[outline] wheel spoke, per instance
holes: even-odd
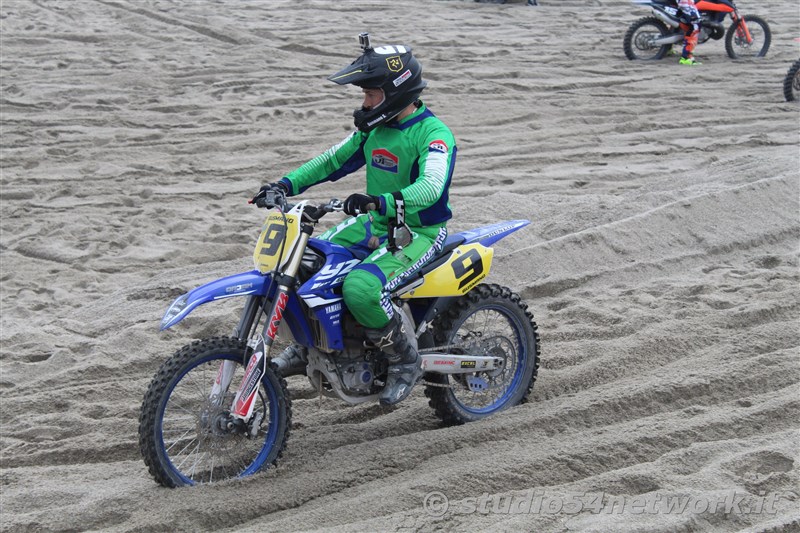
[[[177,411],[178,410],[185,412],[187,416],[193,419],[196,417],[196,412],[184,407],[176,401],[170,400],[168,407],[169,408],[175,407]],[[166,410],[168,408],[165,408],[165,412]]]
[[[192,457],[192,453],[198,449],[201,445],[199,440],[194,448],[190,453],[186,454],[185,458],[176,466],[180,469],[186,461]],[[181,456],[183,452],[187,449],[192,442],[196,442],[194,438],[191,442],[177,453],[176,456]]]
[[[173,444],[166,448],[165,451],[169,453],[172,448],[176,445],[183,440],[183,438],[193,431],[194,430],[190,429],[184,432],[184,433],[174,440]],[[195,439],[191,439],[190,443],[194,441]],[[174,431],[179,431],[177,430],[171,430]]]

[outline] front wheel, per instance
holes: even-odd
[[[631,24],[624,37],[623,46],[626,57],[630,60],[660,60],[666,55],[672,45],[655,46],[654,41],[663,37],[667,36],[670,32],[664,23],[654,17],[644,17]]]
[[[800,58],[791,65],[784,79],[783,88],[784,94],[786,101],[794,101],[800,99]]]
[[[502,359],[503,365],[495,370],[465,374],[449,374],[425,373],[427,384],[425,390],[430,405],[446,425],[460,424],[480,419],[526,401],[533,387],[539,364],[539,338],[533,317],[519,296],[508,289],[494,284],[481,284],[451,305],[449,309],[433,322],[434,338],[437,345],[447,346],[446,351],[453,353],[487,355]]]
[[[269,368],[261,380],[253,415],[247,423],[230,416],[236,387],[241,383],[244,373],[243,361],[250,352],[243,341],[233,338],[211,338],[195,342],[179,350],[163,364],[152,380],[144,398],[140,414],[139,445],[144,461],[155,480],[166,488],[192,485],[251,475],[264,465],[275,463],[285,447],[291,422],[291,406],[285,381]],[[234,373],[229,390],[212,395],[212,388],[224,365]]]
[[[726,34],[725,41],[726,52],[731,59],[739,59],[761,57],[766,56],[771,43],[771,31],[766,21],[760,17],[753,15],[745,15],[736,22],[730,26]]]

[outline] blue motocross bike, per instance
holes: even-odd
[[[328,213],[342,211],[342,203],[335,199],[320,207],[303,200],[292,206],[280,192],[268,192],[265,202],[269,210],[253,254],[255,270],[229,276],[196,288],[178,298],[167,308],[160,329],[172,328],[202,304],[240,296],[245,303],[234,336],[200,339],[176,351],[156,372],[145,395],[140,414],[139,443],[144,462],[157,482],[170,488],[252,475],[264,466],[275,464],[284,451],[291,426],[292,409],[287,383],[270,355],[276,337],[306,350],[305,374],[316,392],[354,404],[377,401],[388,371],[383,353],[365,341],[364,328],[350,315],[342,299],[343,278],[368,254],[311,237],[319,220]],[[424,371],[423,382],[429,404],[445,424],[459,424],[480,419],[524,402],[532,391],[539,363],[539,338],[533,317],[519,295],[500,285],[483,283],[491,268],[494,243],[530,223],[526,220],[512,220],[450,235],[437,254],[390,292],[391,299],[409,331],[414,331]]]

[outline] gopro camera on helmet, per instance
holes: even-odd
[[[364,32],[360,34],[359,35],[359,43],[363,51],[367,51],[371,49],[372,49],[370,42],[369,34],[368,32]]]

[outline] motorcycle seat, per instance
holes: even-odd
[[[447,236],[442,248],[430,260],[395,289],[393,292],[398,293],[403,292],[403,288],[415,282],[426,275],[429,272],[435,269],[448,260],[452,251],[466,241],[466,237],[459,234]]]
[[[462,235],[456,234],[454,235],[448,235],[445,241],[442,249],[436,254],[432,260],[434,260],[445,255],[449,255],[451,251],[463,243],[467,239]]]

